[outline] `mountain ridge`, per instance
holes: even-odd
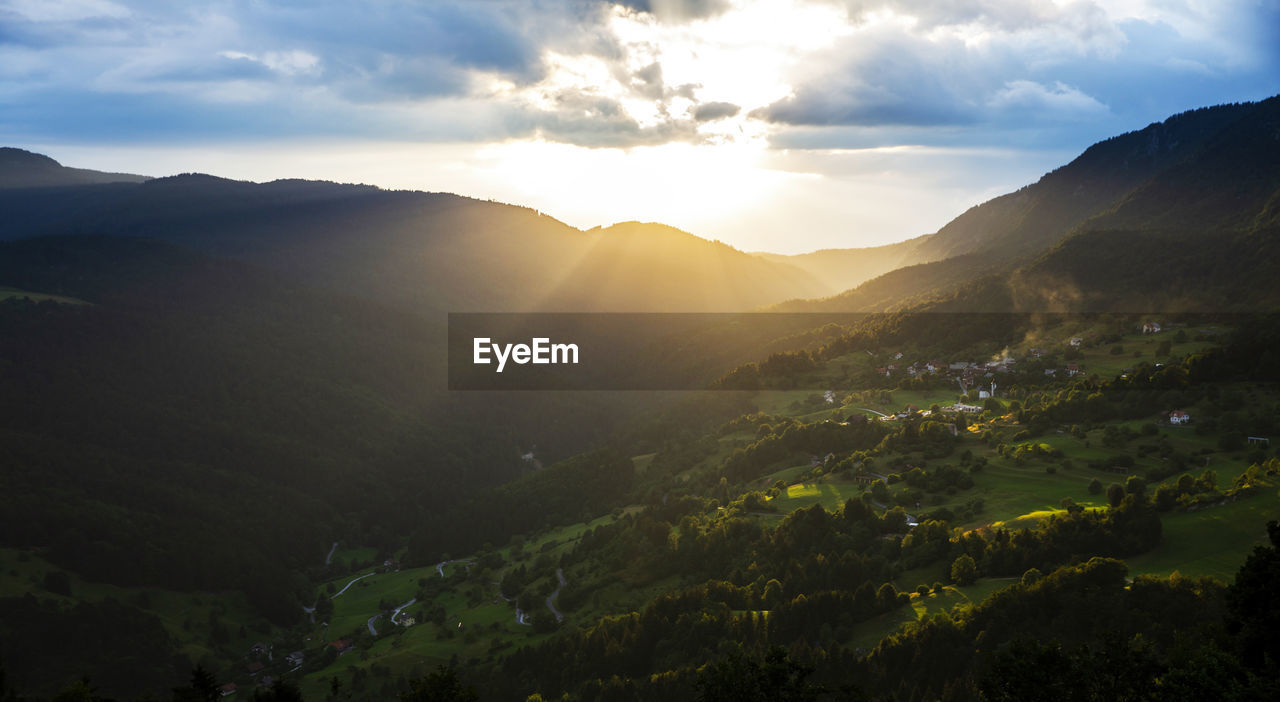
[[[145,182],[149,177],[135,174],[102,172],[93,170],[67,167],[50,157],[15,147],[0,147],[0,189],[78,185],[94,183],[123,182]]]

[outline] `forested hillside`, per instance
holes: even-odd
[[[278,181],[261,184],[188,174],[144,182],[0,190],[0,207],[8,218],[0,239],[39,235],[123,235],[153,238],[275,270],[308,285],[399,306],[427,315],[466,311],[740,311],[793,298],[824,295],[832,291],[793,265],[771,262],[663,225],[630,223],[583,232],[531,209],[446,194],[382,190],[371,187],[307,181]]]

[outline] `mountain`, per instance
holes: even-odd
[[[901,242],[877,247],[845,249],[825,249],[797,255],[784,255],[757,251],[755,255],[770,261],[794,265],[834,291],[842,291],[855,287],[865,281],[906,265],[912,252],[919,247],[929,235]]]
[[[148,180],[146,176],[118,173],[109,173],[83,169],[65,167],[53,159],[43,155],[11,147],[0,147],[0,189],[79,185],[98,183],[125,182],[136,183]]]
[[[1217,309],[1256,309],[1280,302],[1268,284],[1280,215],[1280,96],[1259,102],[1198,109],[1094,145],[1069,164],[1048,174],[1036,183],[973,208],[920,242],[903,260],[921,262],[895,269],[827,299],[782,303],[771,308],[781,311],[879,311],[908,308],[943,299],[950,309],[963,309],[969,298],[977,309],[989,310],[994,298],[1019,311]],[[989,276],[1007,290],[992,299]],[[983,292],[970,299],[968,288]]]
[[[285,180],[259,184],[188,173],[138,184],[122,183],[0,191],[0,206],[10,221],[1,237],[12,239],[38,235],[103,234],[153,238],[280,271],[310,285],[352,292],[425,313],[469,311],[740,311],[788,299],[819,296],[832,291],[795,266],[762,259],[669,227],[631,222],[583,232],[531,209],[440,193],[407,192],[324,182]]]
[[[1035,183],[972,208],[944,226],[937,233],[921,241],[907,260],[922,263],[979,251],[989,251],[1007,258],[1037,253],[1057,242],[1077,225],[1109,209],[1129,193],[1166,170],[1194,157],[1209,141],[1242,119],[1247,119],[1260,107],[1250,102],[1198,109],[1173,116],[1162,122],[1094,144],[1068,164],[1049,173]]]

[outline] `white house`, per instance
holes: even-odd
[[[1161,325],[1157,322],[1148,322],[1143,325],[1142,329],[1142,333],[1146,334],[1150,334],[1159,333],[1161,330]]]
[[[1174,410],[1169,413],[1169,420],[1171,424],[1179,425],[1188,423],[1190,420],[1190,415],[1186,411],[1178,410]]]

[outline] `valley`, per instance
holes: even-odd
[[[884,247],[756,255],[655,222],[577,229],[534,209],[459,196],[300,180],[254,183],[194,174],[157,178],[79,170],[17,148],[0,151],[0,458],[0,700],[412,700],[1029,699],[1026,689],[1081,689],[1093,699],[1196,699],[1221,686],[1225,699],[1264,699],[1279,687],[1266,623],[1280,616],[1271,569],[1280,553],[1280,297],[1275,289],[1280,98],[1191,111],[1097,144],[1035,183],[972,208],[936,232]],[[457,312],[652,312],[663,343],[630,349],[603,372],[681,377],[687,390],[449,391],[444,317]],[[1079,671],[1109,664],[1108,688],[1078,682]]]

